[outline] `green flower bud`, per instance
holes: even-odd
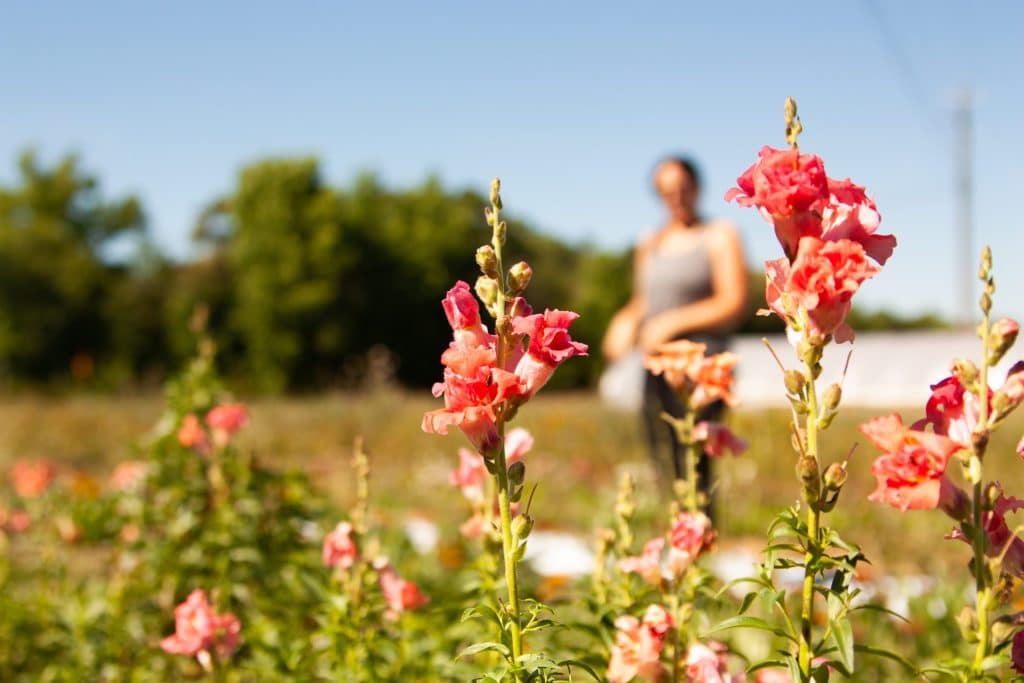
[[[511,267],[508,274],[509,284],[512,291],[513,295],[518,295],[526,288],[530,281],[532,276],[532,270],[528,263],[521,261]]]
[[[502,203],[500,195],[500,179],[496,176],[492,182],[490,190],[490,203],[500,210],[502,207]]]
[[[834,383],[828,387],[823,397],[823,405],[826,410],[831,412],[836,410],[841,400],[842,392],[840,385]]]
[[[826,470],[823,478],[825,486],[827,490],[836,492],[840,491],[847,479],[848,473],[846,463],[833,462]]]
[[[526,514],[520,514],[512,520],[512,524],[511,528],[514,538],[522,540],[527,538],[531,532],[533,527],[533,518]]]
[[[987,342],[988,350],[986,361],[989,366],[994,366],[1014,344],[1019,332],[1019,324],[1015,321],[1008,318],[1001,318],[992,325]]]
[[[788,392],[792,395],[797,396],[801,396],[806,385],[806,380],[803,374],[797,370],[792,369],[786,371],[784,375],[785,386]]]
[[[483,245],[476,250],[476,262],[484,275],[495,280],[498,278],[497,261],[495,250],[491,245]]]
[[[813,509],[817,509],[820,504],[821,489],[820,472],[817,459],[809,455],[802,455],[798,460],[796,469],[797,475],[801,482],[803,496],[805,500]]]
[[[990,247],[986,245],[983,249],[980,264],[978,276],[980,280],[984,281],[988,279],[990,275],[992,267],[992,253]]]
[[[491,310],[497,301],[498,289],[498,284],[496,280],[486,275],[482,275],[477,280],[474,288],[477,295],[484,304]]]
[[[519,485],[523,483],[525,476],[525,463],[520,460],[509,466],[508,473],[509,480],[515,485]]]

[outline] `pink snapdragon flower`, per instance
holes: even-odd
[[[207,599],[206,593],[201,589],[195,589],[186,600],[175,608],[175,633],[161,641],[161,648],[171,654],[179,654],[196,657],[205,670],[211,670],[213,655],[222,660],[228,658],[240,646],[240,621],[231,613],[219,615],[214,612]]]
[[[421,592],[415,583],[401,578],[390,564],[386,558],[378,558],[374,564],[378,571],[379,581],[388,609],[384,615],[390,620],[397,620],[403,611],[417,609],[429,603],[429,598]]]
[[[665,671],[660,659],[665,637],[674,624],[672,617],[664,608],[658,605],[650,605],[642,622],[631,616],[622,616],[615,620],[617,631],[615,644],[612,648],[607,677],[610,683],[628,683],[636,678],[650,682],[660,681]]]
[[[508,431],[505,436],[505,451],[506,463],[510,465],[523,460],[526,454],[533,448],[534,442],[534,438],[526,428],[517,427]]]
[[[460,487],[464,497],[474,503],[484,503],[484,483],[488,474],[483,459],[479,454],[461,447],[458,452],[459,458],[459,464],[457,468],[449,473],[449,485]]]
[[[10,473],[11,482],[17,495],[23,498],[37,498],[43,495],[50,486],[56,477],[57,472],[56,468],[51,462],[44,460],[31,461],[22,459],[15,462]]]
[[[547,382],[557,365],[573,355],[586,355],[587,345],[572,341],[567,328],[579,316],[571,312],[552,310],[534,315],[525,300],[518,297],[509,302],[510,333],[509,348],[505,349],[502,366],[497,365],[497,336],[488,333],[480,321],[478,305],[465,282],[459,281],[448,293],[443,303],[447,317],[453,329],[453,340],[441,358],[444,369],[443,382],[434,384],[433,395],[445,398],[445,408],[425,413],[421,428],[428,433],[447,434],[449,427],[456,426],[464,433],[478,452],[483,453],[497,446],[497,410],[504,403],[525,401]],[[527,335],[530,341],[524,352],[522,340]]]
[[[584,343],[573,341],[567,329],[580,316],[573,312],[548,309],[544,313],[513,318],[512,325],[514,333],[529,336],[529,342],[525,353],[516,364],[515,374],[524,381],[524,398],[529,398],[545,385],[559,365],[573,356],[588,356],[588,346]]]
[[[947,436],[963,448],[972,448],[972,432],[977,426],[980,416],[980,405],[976,394],[965,390],[957,376],[950,376],[930,386],[932,392],[925,406],[925,418],[913,426],[917,428],[926,425],[931,425],[935,433]],[[989,389],[990,403],[992,393]]]
[[[209,442],[207,434],[198,417],[192,413],[185,415],[179,428],[177,434],[177,440],[183,447],[193,449],[202,454],[206,454],[209,450]]]
[[[116,491],[127,491],[137,489],[143,482],[147,474],[148,466],[144,461],[136,460],[127,460],[119,463],[114,469],[110,477],[110,486]]]
[[[859,243],[849,240],[826,242],[814,237],[802,237],[792,264],[783,259],[766,262],[766,298],[769,308],[783,317],[789,327],[795,327],[799,322],[799,309],[806,311],[809,333],[822,337],[833,335],[837,342],[851,341],[854,333],[844,322],[850,310],[852,298],[862,283],[879,272],[881,268],[867,260],[865,250]]]
[[[818,237],[821,233],[820,205],[829,197],[828,181],[822,160],[817,155],[801,154],[795,149],[776,149],[766,146],[760,150],[758,160],[737,179],[738,187],[727,190],[725,201],[736,200],[740,206],[755,206],[764,218],[774,226],[776,235],[788,257],[793,257],[800,238],[809,235]]]
[[[656,586],[661,583],[662,577],[661,557],[665,542],[664,537],[657,537],[647,542],[644,546],[640,555],[624,557],[617,561],[617,566],[620,571],[627,573],[637,573],[646,583]]]
[[[716,641],[710,641],[706,644],[695,642],[690,645],[686,654],[686,671],[688,680],[694,683],[740,683],[745,680],[745,676],[733,676],[728,671],[727,649],[724,644]]]
[[[895,413],[889,416],[877,417],[862,425],[860,429],[884,454],[875,460],[871,470],[877,480],[877,489],[869,496],[870,500],[885,503],[902,510],[941,508],[956,519],[962,518],[967,505],[967,496],[944,475],[948,461],[960,448],[959,444],[942,435],[908,428],[903,425],[901,417]]]
[[[737,436],[726,426],[717,422],[702,421],[695,425],[692,436],[697,442],[703,442],[704,452],[710,457],[720,457],[729,452],[737,456],[749,449],[749,442]]]
[[[881,219],[874,201],[867,197],[864,187],[857,185],[848,179],[844,180],[834,180],[830,178],[828,182],[829,194],[828,202],[821,207],[822,221],[822,239],[829,241],[848,239],[861,244],[866,254],[883,266],[893,252],[896,245],[896,238],[892,235],[881,235],[875,234]]]
[[[226,446],[234,434],[249,422],[249,417],[247,407],[240,403],[217,405],[206,414],[206,423],[211,428],[214,444],[220,447]]]
[[[704,551],[712,546],[716,537],[710,518],[702,512],[679,512],[670,532],[670,542],[671,550],[676,552],[676,558],[670,557],[673,573],[678,576],[695,561]]]
[[[687,403],[694,408],[700,408],[719,400],[734,406],[738,401],[732,393],[734,378],[733,372],[738,360],[737,355],[727,352],[705,357],[706,345],[685,340],[678,340],[663,344],[645,355],[644,366],[655,375],[662,375],[670,386],[687,395]]]
[[[795,260],[801,238],[814,237],[829,242],[849,240],[860,244],[867,255],[882,265],[891,255],[896,245],[895,236],[875,234],[881,221],[877,206],[867,195],[864,188],[848,180],[835,180],[827,177],[822,160],[815,155],[803,154],[793,149],[779,150],[764,146],[759,154],[759,158],[737,181],[738,187],[730,189],[725,196],[726,201],[736,200],[741,206],[755,206],[774,229],[788,261]]]
[[[449,473],[449,485],[460,487],[465,498],[476,505],[484,502],[484,484],[488,475],[483,459],[480,455],[464,448],[459,450],[459,464],[457,468]],[[509,466],[523,459],[526,453],[533,447],[534,439],[525,428],[514,428],[507,432],[505,438],[505,454],[506,462]]]
[[[487,346],[490,340],[489,336],[482,324],[479,309],[479,303],[473,294],[469,284],[464,281],[459,281],[447,293],[442,302],[443,308],[454,335],[455,343],[466,346]]]
[[[358,558],[359,554],[357,545],[353,536],[353,527],[349,522],[343,521],[338,523],[334,529],[324,537],[322,549],[322,560],[324,565],[331,568],[338,567],[345,569],[350,568]]]

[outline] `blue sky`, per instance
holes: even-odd
[[[865,303],[906,312],[954,312],[955,261],[951,101],[956,89],[969,85],[975,93],[975,244],[991,243],[996,251],[999,311],[1024,316],[1024,270],[1015,266],[1023,244],[1017,200],[1024,186],[1024,87],[1024,2],[755,2],[699,3],[678,1],[627,3],[345,3],[339,2],[7,3],[0,34],[0,180],[11,181],[17,151],[32,144],[49,160],[74,150],[101,179],[108,196],[133,191],[143,198],[157,243],[179,258],[191,254],[188,236],[199,208],[231,187],[242,164],[270,155],[317,155],[330,182],[345,185],[361,170],[374,170],[391,186],[411,185],[436,172],[448,186],[486,188],[491,176],[502,176],[507,207],[553,235],[614,248],[626,247],[661,219],[647,181],[654,160],[667,152],[689,152],[703,162],[706,181],[703,211],[739,223],[752,264],[779,255],[770,228],[752,211],[726,205],[721,196],[765,144],[782,145],[781,109],[785,95],[797,97],[806,129],[802,149],[823,155],[829,173],[865,184],[878,202],[886,232],[895,232],[901,244],[884,272],[859,295]]]

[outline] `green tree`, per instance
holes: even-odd
[[[69,156],[50,168],[43,167],[31,150],[20,157],[18,185],[0,189],[0,363],[6,377],[41,381],[67,374],[73,363],[80,373],[88,373],[109,343],[109,329],[100,304],[105,299],[116,276],[102,260],[102,251],[116,236],[144,232],[144,217],[138,201],[134,196],[109,203],[101,197],[97,178],[82,171],[75,156]]]

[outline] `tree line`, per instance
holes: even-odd
[[[451,190],[432,177],[414,188],[394,189],[367,173],[345,188],[327,186],[314,158],[269,159],[243,167],[231,192],[212,201],[198,218],[192,235],[201,256],[181,264],[156,249],[148,236],[145,210],[137,197],[104,198],[99,181],[72,155],[47,167],[31,151],[21,154],[14,184],[0,189],[0,380],[9,386],[121,388],[155,384],[194,352],[195,334],[188,321],[201,309],[224,371],[250,392],[300,391],[349,386],[387,375],[410,385],[425,385],[438,378],[440,354],[450,335],[439,301],[455,279],[475,280],[474,249],[490,235],[481,211],[487,199],[475,190]],[[530,262],[536,274],[528,292],[535,307],[569,308],[582,314],[573,335],[596,348],[611,314],[629,298],[631,271],[630,253],[605,251],[552,238],[513,218],[508,253]],[[778,321],[752,315],[763,303],[763,276],[752,272],[750,308],[744,331],[781,331]],[[926,327],[943,325],[931,315],[909,320],[882,313],[860,314],[860,329],[867,327]],[[602,369],[598,353],[587,362],[574,364],[558,377],[562,387],[592,384]]]

